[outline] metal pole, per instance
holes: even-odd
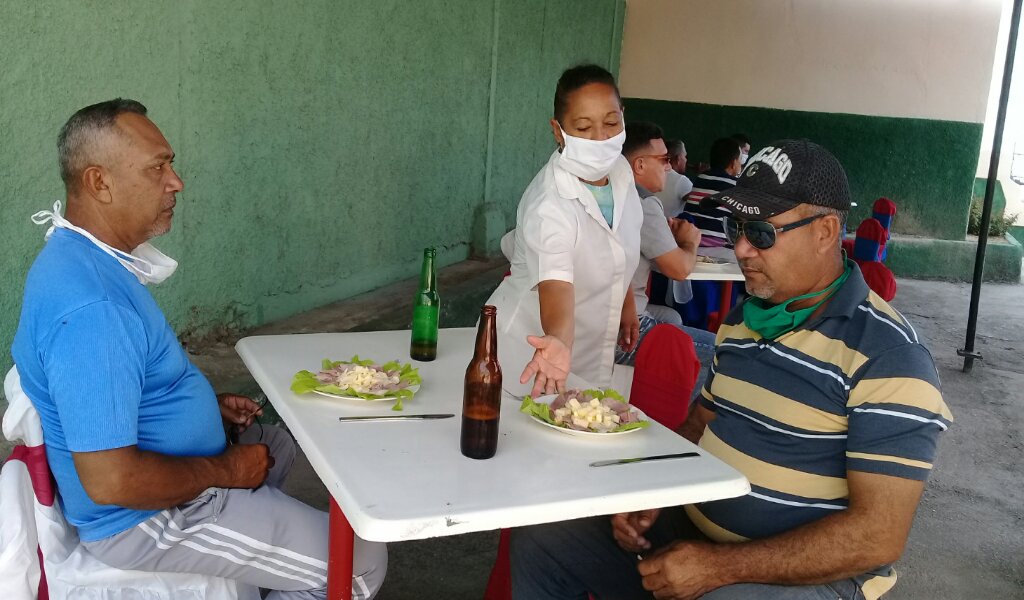
[[[997,181],[999,161],[1008,102],[1013,71],[1017,37],[1021,16],[1022,0],[1014,0],[1010,25],[1003,76],[985,193],[973,279],[965,346],[956,352],[964,358],[963,372],[968,373],[972,371],[975,359],[982,359],[981,354],[975,351],[975,344],[977,321],[985,259],[995,186]]]

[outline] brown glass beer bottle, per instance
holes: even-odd
[[[466,371],[464,393],[463,416],[460,443],[463,455],[475,459],[488,459],[495,455],[497,443],[502,385],[501,371],[497,358],[496,307],[488,305],[482,308],[476,340],[474,355]]]

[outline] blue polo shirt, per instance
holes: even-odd
[[[211,385],[190,361],[148,289],[113,258],[78,233],[58,228],[33,263],[26,281],[22,311],[12,350],[24,390],[41,416],[49,466],[55,477],[65,517],[78,528],[82,541],[97,541],[131,528],[156,513],[94,503],[82,487],[71,454],[137,446],[140,450],[175,456],[208,456],[224,452],[225,438],[216,397]]]

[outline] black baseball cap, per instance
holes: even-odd
[[[735,218],[760,220],[791,210],[801,203],[848,211],[851,205],[850,191],[846,174],[838,160],[825,148],[807,140],[780,140],[772,143],[750,156],[734,187],[704,199],[701,206],[720,206],[730,211]]]

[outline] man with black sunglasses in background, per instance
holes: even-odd
[[[752,491],[741,498],[619,515],[599,518],[515,530],[512,537],[513,587],[516,598],[544,599],[581,597],[582,591],[615,598],[741,599],[879,598],[895,584],[893,563],[901,555],[935,454],[938,437],[953,421],[941,396],[934,362],[905,318],[868,289],[856,264],[842,255],[839,239],[851,200],[846,175],[838,161],[827,150],[811,142],[786,140],[769,145],[750,158],[735,187],[707,199],[728,210],[726,234],[734,246],[751,297],[728,315],[718,334],[715,364],[699,402],[678,432],[748,476]]]

